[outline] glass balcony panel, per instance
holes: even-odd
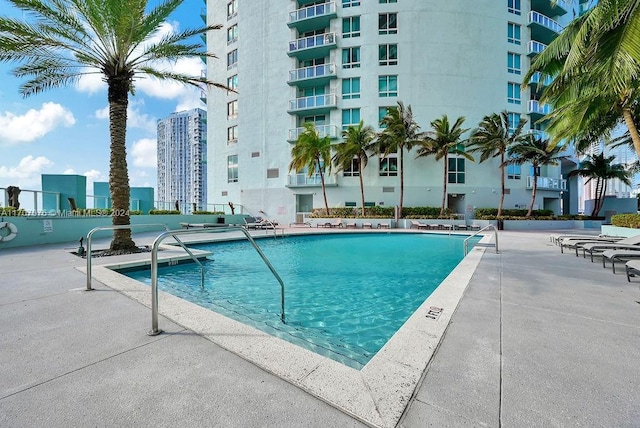
[[[310,176],[306,173],[299,174],[292,174],[288,176],[288,187],[318,187],[322,185],[321,177],[319,173],[314,174]],[[328,174],[324,174],[325,186],[336,186],[335,176]]]
[[[335,94],[325,94],[321,95],[298,98],[290,100],[289,111],[314,110],[321,110],[335,108],[337,105],[337,98]]]
[[[548,46],[544,44],[536,41],[531,40],[533,41],[529,41],[527,47],[528,56],[534,56],[542,52]]]
[[[334,125],[315,125],[316,129],[320,137],[323,138],[327,136],[332,139],[336,139],[340,137],[338,127]],[[289,130],[288,141],[292,142],[297,140],[299,136],[306,129],[303,127],[297,127]]]
[[[548,177],[538,176],[536,182],[537,180],[537,189],[544,190],[548,190],[567,191],[567,180],[565,179]],[[527,189],[533,189],[534,178],[533,176],[527,176]]]
[[[289,84],[312,79],[331,78],[337,77],[335,64],[330,63],[296,69],[289,72]]]
[[[334,1],[325,3],[313,5],[306,7],[290,12],[289,18],[289,22],[292,23],[313,18],[318,17],[326,16],[336,14],[337,10],[336,4]]]
[[[528,103],[528,113],[530,114],[543,115],[548,115],[552,110],[550,105],[545,103],[542,103],[536,100],[530,100]]]

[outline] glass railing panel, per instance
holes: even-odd
[[[335,33],[328,33],[302,38],[289,42],[289,52],[293,52],[299,50],[322,46],[326,46],[330,45],[335,44],[336,40]]]
[[[536,23],[549,29],[557,33],[562,32],[563,28],[562,26],[552,19],[540,13],[532,10],[529,14],[529,23]]]
[[[323,16],[332,14],[336,14],[337,8],[335,2],[329,2],[320,4],[314,5],[306,7],[290,12],[289,21],[291,23],[319,16]]]
[[[321,95],[299,98],[290,101],[290,106],[289,110],[297,110],[313,108],[322,107],[328,107],[336,105],[336,94],[324,94],[326,95]]]
[[[289,75],[289,81],[293,82],[301,80],[316,78],[328,76],[336,76],[336,69],[335,64],[322,64],[319,65],[290,70]]]

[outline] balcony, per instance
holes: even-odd
[[[200,96],[200,100],[205,104],[207,104],[207,92],[203,90],[201,90]]]
[[[541,103],[536,100],[529,100],[528,105],[527,112],[532,118],[531,122],[534,122],[551,113],[552,110],[550,104]]]
[[[337,98],[335,94],[325,94],[321,95],[298,98],[291,100],[289,106],[288,113],[301,115],[320,114],[327,114],[331,110],[337,108]]]
[[[287,187],[321,187],[321,180],[319,172],[310,176],[309,177],[308,173],[303,173],[299,174],[292,174],[288,175]],[[325,187],[332,187],[337,186],[336,180],[334,175],[328,174],[324,174]]]
[[[553,82],[553,78],[549,76],[543,78],[541,72],[535,72],[532,76],[531,80],[528,83],[532,91],[537,92],[541,91],[543,89],[548,86]]]
[[[330,26],[330,21],[337,17],[337,7],[335,2],[326,2],[328,3],[316,4],[290,12],[288,26],[296,29],[301,33],[320,28],[326,28]]]
[[[528,26],[531,30],[531,38],[543,43],[548,44],[552,41],[563,31],[563,27],[555,21],[547,16],[531,10],[528,15],[529,21]]]
[[[539,176],[537,179],[537,190],[546,190],[567,191],[567,179],[558,179],[549,177],[545,177]],[[533,189],[534,178],[533,176],[527,176],[527,189]]]
[[[566,2],[562,0],[556,0],[555,2],[552,0],[531,0],[531,10],[536,11],[548,16],[561,16],[566,14],[570,9]]]
[[[337,76],[335,64],[329,63],[331,64],[324,64],[296,69],[289,72],[289,79],[287,83],[290,85],[296,85],[301,88],[313,86],[320,86],[327,85],[331,79],[335,79]]]
[[[533,40],[528,42],[527,47],[527,54],[529,57],[533,57],[538,54],[542,52],[548,46],[544,44]]]
[[[289,42],[288,56],[297,58],[302,60],[328,56],[331,50],[337,46],[335,33],[326,33],[302,38]]]
[[[323,138],[327,136],[331,139],[337,139],[341,136],[337,126],[333,125],[315,125],[315,127],[318,132],[320,138]],[[299,135],[303,133],[305,129],[304,127],[299,127],[297,128],[289,129],[289,133],[287,141],[292,142],[297,141]]]

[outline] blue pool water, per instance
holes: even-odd
[[[376,233],[372,234],[344,234],[261,239],[256,241],[284,281],[286,325],[280,321],[280,285],[247,240],[200,245],[194,248],[213,251],[212,261],[205,262],[205,288],[200,287],[200,270],[195,264],[189,263],[159,268],[159,289],[187,300],[338,361],[348,366],[359,369],[369,361],[463,258],[463,236]],[[122,273],[150,285],[150,274],[147,269]]]

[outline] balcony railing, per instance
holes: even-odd
[[[289,18],[289,22],[292,23],[316,17],[331,15],[337,13],[337,8],[335,2],[326,2],[328,3],[317,4],[306,7],[290,12]]]
[[[319,173],[314,174],[310,176],[306,173],[302,173],[300,174],[292,174],[288,176],[288,181],[287,185],[291,187],[306,187],[304,186],[312,187],[321,186],[321,178]],[[335,176],[330,174],[324,174],[325,186],[336,186]]]
[[[547,45],[544,44],[533,40],[528,42],[528,49],[527,51],[529,56],[537,55],[546,49]]]
[[[538,102],[540,101],[534,100],[529,100],[528,103],[528,113],[531,114],[546,115],[550,114],[552,110],[550,105],[548,104]]]
[[[567,191],[567,180],[548,177],[539,176],[537,179],[537,189],[544,190],[548,190]],[[534,176],[527,176],[527,188],[532,189],[534,181]]]
[[[547,140],[549,139],[549,135],[547,132],[539,130],[531,129],[524,132],[525,134],[529,134],[533,135],[536,139],[543,140]]]
[[[336,77],[336,68],[335,64],[331,63],[329,64],[325,64],[301,68],[289,71],[289,83],[296,82],[303,80],[313,79],[325,77]]]
[[[313,36],[306,37],[295,40],[289,42],[289,53],[296,52],[296,51],[318,47],[334,45],[336,42],[336,38],[335,33],[326,33]]]
[[[331,108],[335,108],[337,105],[337,98],[335,94],[323,94],[325,95],[320,95],[298,98],[291,100],[289,106],[289,111],[293,111],[313,109]]]
[[[552,19],[540,13],[535,11],[531,11],[528,16],[529,18],[529,23],[533,23],[538,24],[548,29],[553,31],[558,34],[563,31],[563,27],[558,23]]]
[[[553,78],[550,76],[546,76],[543,80],[541,72],[535,72],[532,76],[529,82],[531,84],[532,84],[540,86],[548,86],[553,82]]]
[[[333,125],[315,125],[315,129],[316,129],[321,139],[327,136],[332,139],[337,139],[340,135],[337,126]],[[302,127],[297,128],[289,129],[288,141],[297,141],[298,137],[304,132],[306,128]]]

